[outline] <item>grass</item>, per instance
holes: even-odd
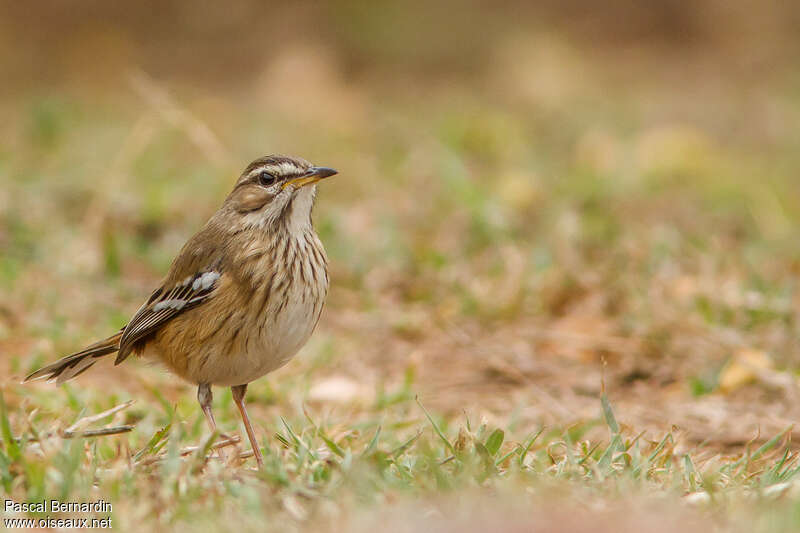
[[[0,127],[0,362],[3,366],[0,477],[4,496],[22,502],[50,498],[111,501],[117,529],[246,530],[424,530],[523,529],[533,521],[552,530],[668,531],[676,521],[685,530],[795,531],[800,525],[796,436],[798,351],[797,292],[799,245],[797,82],[789,66],[769,80],[744,79],[731,72],[721,91],[700,56],[694,78],[682,75],[683,60],[653,54],[619,64],[565,42],[511,37],[485,50],[495,61],[473,65],[471,72],[352,74],[330,52],[314,46],[282,48],[266,67],[262,81],[224,90],[159,83],[135,73],[117,88],[50,86],[0,100],[9,117]],[[332,287],[325,314],[312,340],[288,366],[250,386],[247,401],[265,452],[265,469],[255,472],[246,446],[208,433],[193,391],[159,369],[136,361],[98,367],[63,387],[18,384],[24,374],[121,326],[164,273],[178,248],[211,215],[244,163],[266,151],[292,153],[341,170],[335,181],[321,189],[314,220],[330,256]],[[219,390],[213,402],[220,429],[229,437],[244,435],[228,392]],[[298,75],[303,82],[289,84],[274,73]],[[90,419],[135,399],[134,403],[96,420]],[[117,435],[90,436],[106,427]]]
[[[63,438],[52,425],[107,406],[109,402],[72,405],[69,388],[58,399],[78,414],[31,412],[24,405],[10,411],[4,400],[0,403],[3,443],[0,453],[0,481],[6,494],[23,503],[55,498],[64,501],[112,501],[114,526],[122,529],[175,527],[202,530],[340,528],[366,507],[477,491],[503,500],[540,505],[557,494],[581,501],[604,501],[616,506],[633,494],[656,501],[666,497],[685,501],[688,506],[711,510],[727,519],[768,507],[779,527],[763,529],[790,531],[799,525],[791,498],[800,469],[798,454],[788,447],[788,429],[759,446],[748,446],[744,455],[723,457],[698,446],[688,449],[672,431],[655,442],[621,428],[608,397],[602,395],[596,418],[568,427],[543,427],[531,434],[519,434],[472,420],[467,412],[460,420],[449,421],[429,412],[420,400],[406,397],[388,407],[359,418],[325,417],[306,408],[273,421],[274,432],[264,439],[265,469],[254,470],[238,445],[229,446],[219,434],[207,435],[201,415],[184,418],[170,405],[149,424],[141,421],[128,438]],[[120,408],[92,425],[107,425],[140,415]],[[54,394],[42,390],[31,396],[28,403],[48,402]],[[604,426],[605,437],[594,441],[585,437],[598,423]],[[218,410],[225,428],[233,426],[231,410]],[[47,513],[31,513],[37,519]]]

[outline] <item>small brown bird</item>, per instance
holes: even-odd
[[[221,207],[198,233],[189,239],[173,262],[166,277],[120,332],[30,374],[25,381],[43,378],[61,383],[86,371],[100,358],[116,352],[115,365],[121,363],[132,353],[161,361],[175,374],[198,386],[198,400],[212,430],[217,430],[212,410],[211,385],[230,386],[259,466],[264,462],[243,401],[248,383],[287,363],[308,340],[318,322],[328,290],[327,258],[322,244],[313,228],[311,217],[318,181],[338,173],[330,168],[313,166],[303,159],[273,155],[254,160],[244,171]]]

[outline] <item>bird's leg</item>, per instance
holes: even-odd
[[[210,384],[204,383],[199,385],[197,396],[200,406],[206,417],[212,433],[216,430],[216,424],[212,410],[212,400],[213,398]]]
[[[261,452],[253,429],[245,407],[244,399],[247,387],[247,384],[230,387],[231,388],[233,399],[239,410],[252,447],[259,469],[263,467],[263,460]]]

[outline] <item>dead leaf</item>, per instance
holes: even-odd
[[[760,371],[772,369],[773,365],[772,361],[768,354],[760,350],[746,348],[738,351],[722,370],[719,379],[719,388],[721,392],[728,393],[750,383],[757,381]]]

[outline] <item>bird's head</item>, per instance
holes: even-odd
[[[290,225],[294,225],[309,222],[316,192],[316,183],[338,173],[332,168],[315,166],[300,158],[277,155],[270,155],[255,160],[245,168],[225,203],[230,210],[242,216],[246,224],[264,227],[282,221]]]

